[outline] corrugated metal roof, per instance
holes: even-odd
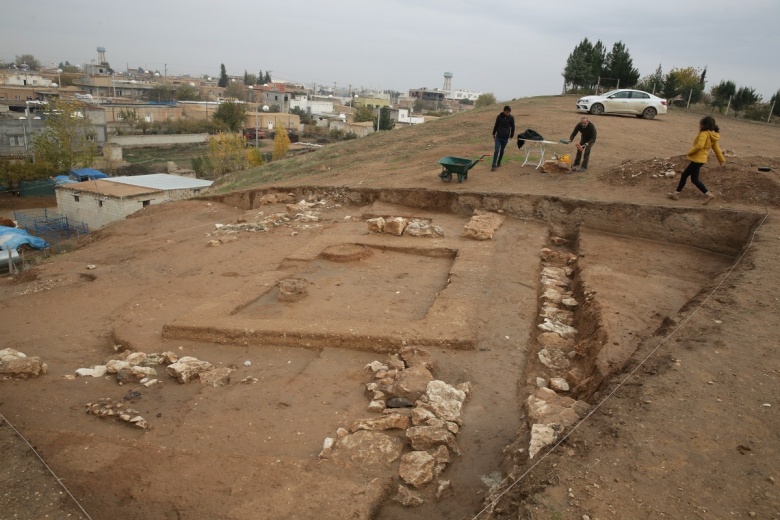
[[[71,191],[78,193],[83,192],[94,193],[101,196],[106,196],[118,198],[135,196],[156,193],[163,191],[159,189],[141,186],[136,186],[111,182],[107,179],[98,179],[84,182],[58,185],[56,189]]]
[[[181,189],[204,188],[211,186],[213,181],[167,174],[147,174],[147,175],[112,177],[105,179],[106,181],[161,190],[172,190]]]

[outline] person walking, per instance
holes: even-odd
[[[582,134],[578,145],[575,160],[572,166],[573,171],[587,171],[591,150],[596,141],[597,133],[595,125],[584,116],[578,125],[576,125],[569,138],[569,142],[573,141],[578,133]],[[581,168],[577,168],[581,165]]]
[[[706,116],[701,119],[699,123],[699,132],[695,138],[693,146],[687,153],[687,158],[690,162],[682,174],[676,190],[667,196],[673,200],[678,200],[680,193],[684,187],[689,176],[692,182],[706,197],[703,202],[704,206],[714,199],[715,195],[711,193],[699,178],[700,168],[708,162],[709,149],[713,150],[721,166],[725,163],[725,159],[719,145],[719,128],[714,118],[710,116]]]
[[[492,132],[495,144],[491,171],[496,171],[500,166],[507,143],[514,136],[515,130],[515,122],[514,118],[511,114],[511,106],[505,106],[502,112],[498,114]]]

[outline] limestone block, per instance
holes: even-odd
[[[434,477],[435,459],[432,455],[424,451],[414,451],[404,454],[401,458],[399,470],[399,474],[404,482],[416,488],[419,488],[432,481]]]

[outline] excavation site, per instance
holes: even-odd
[[[691,185],[678,202],[665,198],[685,164],[681,140],[662,141],[672,127],[684,134],[697,115],[673,112],[652,122],[617,116],[597,118],[603,140],[588,174],[542,173],[515,152],[496,173],[477,165],[463,182],[442,182],[435,159],[455,146],[471,157],[492,144],[471,134],[488,134],[494,110],[476,110],[464,116],[357,141],[268,166],[269,175],[253,185],[241,185],[238,176],[196,199],[153,205],[85,236],[76,245],[0,279],[0,414],[0,445],[6,459],[0,477],[2,518],[245,519],[498,519],[723,518],[726,510],[768,518],[779,511],[776,490],[778,363],[776,355],[780,191],[775,172],[756,172],[756,165],[779,166],[770,154],[779,130],[758,138],[749,124],[730,123],[732,155],[723,170],[710,166],[704,178],[719,198],[704,206]],[[550,135],[577,118],[557,97],[543,107],[526,100],[511,102],[522,122]],[[646,149],[620,140],[634,124],[649,128],[660,144]]]

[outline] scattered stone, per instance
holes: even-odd
[[[482,241],[492,239],[496,231],[502,224],[504,220],[503,216],[493,213],[476,210],[474,215],[464,227],[463,236],[469,238]]]
[[[406,218],[400,217],[392,217],[384,221],[384,232],[398,236],[402,235],[406,227],[408,222]]]
[[[402,371],[395,384],[394,393],[399,397],[405,398],[411,401],[416,401],[422,394],[426,392],[429,384],[434,379],[431,373],[422,363]]]
[[[386,401],[386,408],[410,408],[414,406],[414,403],[409,400],[402,397],[394,397]]]
[[[352,423],[350,430],[353,433],[360,430],[375,431],[394,429],[407,429],[409,426],[410,418],[404,415],[396,413],[391,413],[378,418],[364,419],[358,420]]]
[[[409,346],[405,346],[400,349],[399,354],[400,358],[404,361],[406,367],[410,368],[418,365],[422,365],[432,372],[435,368],[434,363],[430,354],[427,350]]]
[[[568,325],[556,321],[552,321],[547,318],[545,318],[543,323],[539,324],[537,327],[546,332],[553,332],[557,334],[563,338],[574,338],[577,333],[576,329]]]
[[[546,447],[554,444],[557,440],[557,425],[553,425],[533,424],[531,431],[531,438],[529,446],[529,458],[533,458],[537,453]]]
[[[415,450],[424,450],[436,448],[441,445],[445,446],[455,454],[460,455],[460,451],[453,434],[446,430],[439,428],[428,426],[414,426],[406,430],[406,435]]]
[[[166,371],[169,375],[175,378],[181,383],[187,383],[196,377],[198,377],[201,372],[205,372],[214,369],[214,366],[208,362],[199,360],[195,357],[185,356],[180,359],[176,362],[167,366]]]
[[[139,382],[145,378],[151,378],[157,376],[157,373],[155,369],[150,367],[136,366],[128,366],[123,368],[116,373],[116,380],[123,383],[126,382]]]
[[[557,392],[561,391],[566,392],[570,389],[569,385],[566,380],[567,379],[561,378],[550,378],[550,388]]]
[[[387,466],[400,458],[405,443],[399,438],[390,436],[380,432],[367,431],[361,430],[346,436],[338,440],[333,451],[333,458],[339,460],[347,460],[367,466]]]
[[[450,480],[440,480],[437,487],[436,494],[436,498],[437,502],[448,496],[452,494],[452,486]]]
[[[332,457],[333,448],[335,444],[336,440],[330,437],[325,438],[323,443],[323,447],[319,455],[319,458],[324,459]]]
[[[425,395],[424,407],[433,412],[437,417],[447,421],[452,421],[461,424],[461,418],[462,406],[466,398],[466,396],[464,392],[453,387],[442,381],[434,380],[428,383]]]
[[[385,220],[381,216],[376,218],[368,219],[367,221],[369,233],[384,233]]]
[[[421,505],[425,502],[419,495],[413,492],[403,485],[399,485],[397,495],[392,499],[398,502],[407,507],[416,507]]]
[[[545,160],[541,167],[539,169],[540,172],[545,173],[572,173],[571,164],[567,162],[556,160]]]
[[[400,463],[399,474],[404,482],[416,488],[419,488],[432,481],[434,477],[434,470],[436,461],[432,455],[424,451],[414,451],[402,455]]]
[[[80,368],[76,370],[76,375],[80,377],[101,377],[106,376],[107,370],[105,365],[97,365],[91,368]]]
[[[25,354],[14,349],[7,348],[0,351],[0,374],[7,375],[24,379],[31,377],[37,377],[42,373],[46,373],[48,367],[37,356],[29,357]]]
[[[200,384],[208,385],[214,387],[227,386],[230,382],[232,369],[225,367],[219,368],[202,372],[199,375]]]

